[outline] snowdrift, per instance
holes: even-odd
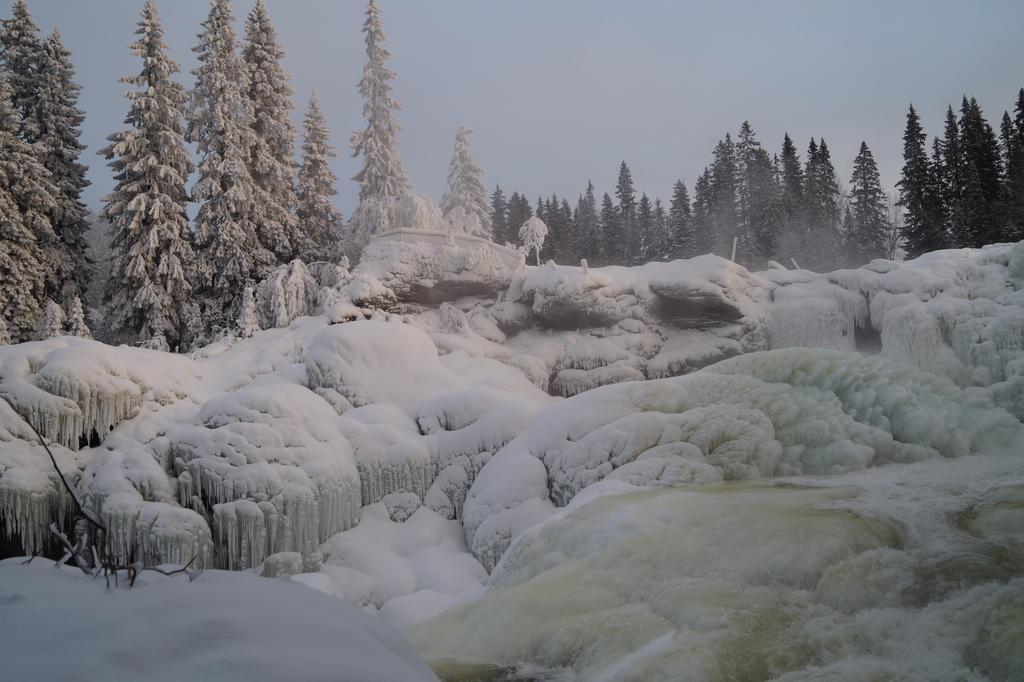
[[[368,682],[408,682],[437,679],[397,632],[340,600],[323,600],[312,590],[282,581],[270,581],[243,574],[206,571],[192,583],[183,575],[166,577],[146,571],[132,588],[107,589],[103,580],[94,580],[73,569],[55,570],[50,562],[38,559],[27,567],[12,559],[0,563],[0,610],[8,626],[0,643],[6,680],[157,680],[212,679],[234,681],[299,679],[313,681],[358,680]]]

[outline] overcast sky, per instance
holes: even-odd
[[[591,177],[600,192],[613,190],[619,160],[628,161],[639,190],[667,199],[676,177],[690,185],[709,161],[714,142],[749,118],[764,145],[774,153],[787,130],[803,152],[811,136],[827,138],[842,181],[848,181],[852,159],[862,138],[873,149],[888,188],[898,179],[905,111],[911,100],[918,107],[930,136],[940,132],[946,103],[958,104],[962,93],[975,94],[993,126],[1024,84],[1024,1],[866,0],[839,2],[804,0],[685,2],[675,0],[380,0],[401,112],[400,148],[414,186],[438,199],[443,191],[454,131],[460,124],[474,128],[474,145],[490,191],[496,183],[531,197],[554,192],[574,200]],[[349,215],[358,190],[349,179],[359,168],[346,149],[350,132],[361,126],[361,103],[356,88],[364,58],[361,28],[365,3],[361,0],[265,0],[287,53],[285,65],[293,77],[298,122],[312,89],[317,89],[338,149],[339,205]],[[128,50],[143,0],[27,0],[38,25],[47,33],[59,26],[84,89],[79,104],[88,113],[83,135],[92,183],[85,198],[93,210],[113,184],[104,161],[95,154],[108,134],[120,127],[128,106],[117,78],[139,70]],[[184,66],[181,82],[190,87],[194,40],[209,7],[207,0],[158,0],[172,54]],[[238,29],[252,2],[234,0]]]

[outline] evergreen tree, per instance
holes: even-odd
[[[853,170],[850,182],[850,199],[845,222],[845,251],[850,265],[859,266],[875,258],[883,258],[887,255],[886,240],[888,225],[885,194],[881,187],[877,165],[866,143],[862,142],[857,156],[854,161]]]
[[[4,317],[0,314],[0,346],[8,345],[12,343],[12,340]]]
[[[899,192],[899,204],[905,211],[901,234],[908,257],[912,258],[929,251],[945,248],[947,244],[944,224],[936,205],[939,199],[934,194],[935,182],[932,176],[933,169],[926,150],[926,136],[920,124],[920,117],[911,105],[907,115],[907,123],[904,135],[904,162],[901,178],[897,185]]]
[[[954,233],[954,240],[958,246],[976,247],[1002,240],[1003,233],[1000,228],[999,209],[1002,188],[1001,177],[1001,161],[998,144],[994,131],[984,118],[980,107],[974,97],[969,100],[965,97],[962,102],[959,129],[962,154],[960,204],[962,221]]]
[[[698,255],[696,235],[694,233],[694,224],[687,187],[683,181],[677,180],[673,188],[673,193],[668,216],[669,244],[669,259],[691,258]]]
[[[84,292],[87,288],[90,265],[86,256],[87,246],[85,235],[88,228],[86,207],[81,200],[82,190],[90,184],[85,175],[87,168],[79,162],[80,152],[86,148],[79,141],[84,114],[76,105],[80,88],[74,81],[74,69],[70,60],[70,53],[63,45],[59,34],[56,30],[43,44],[39,77],[39,89],[29,118],[23,122],[24,131],[34,142],[36,153],[58,190],[54,197],[55,203],[49,217],[57,239],[47,247],[48,261],[48,295],[64,300]]]
[[[237,51],[230,0],[212,0],[211,9],[195,48],[201,66],[193,71],[196,78],[187,138],[195,144],[199,156],[198,179],[193,191],[194,197],[200,203],[195,220],[196,265],[195,294],[201,306],[206,331],[226,327],[236,314],[244,287],[264,278],[276,262],[276,257],[261,244],[253,205],[258,193],[249,169],[250,154],[255,142],[253,108],[248,96],[248,71]]]
[[[655,198],[654,203],[654,228],[655,238],[653,241],[652,260],[666,261],[670,259],[671,243],[671,236],[668,225],[668,219],[664,207],[660,198]]]
[[[796,148],[787,132],[784,136],[781,161],[781,200],[783,215],[783,226],[787,229],[797,223],[804,201],[804,176]]]
[[[635,231],[636,237],[635,246],[631,252],[632,260],[630,264],[640,264],[648,262],[655,258],[656,243],[656,227],[653,204],[645,193],[643,193],[637,206]]]
[[[467,231],[471,234],[489,239],[493,238],[485,187],[482,180],[483,172],[473,155],[470,140],[471,129],[460,127],[456,134],[453,156],[449,165],[448,178],[448,191],[442,198],[439,206],[446,217],[459,208],[468,219],[467,224],[471,227]]]
[[[714,226],[712,222],[713,194],[710,168],[706,167],[695,184],[695,191],[692,214],[694,241],[694,248],[696,255],[711,253],[717,240],[714,231]]]
[[[710,210],[711,232],[715,239],[711,246],[714,252],[726,258],[731,257],[734,241],[737,245],[737,254],[743,254],[748,246],[739,243],[740,236],[736,150],[730,134],[716,145],[713,156],[714,160],[710,169],[710,177],[712,198]]]
[[[5,318],[10,335],[18,341],[27,340],[36,329],[45,295],[48,259],[45,250],[56,238],[48,220],[55,207],[56,188],[49,180],[49,174],[38,161],[31,147],[19,138],[19,116],[14,107],[11,89],[4,72],[0,71],[0,316]]]
[[[359,252],[374,229],[385,230],[391,227],[390,209],[396,200],[407,193],[409,185],[405,169],[397,149],[397,135],[399,127],[392,114],[400,105],[391,95],[391,82],[396,74],[386,66],[390,55],[384,46],[385,39],[376,0],[369,0],[363,30],[365,37],[367,59],[359,85],[359,90],[364,100],[363,113],[366,123],[365,129],[353,133],[350,143],[354,156],[363,156],[363,168],[352,178],[360,185],[359,204],[351,220],[347,249],[355,255]]]
[[[238,317],[236,322],[239,334],[242,338],[250,338],[261,329],[257,317],[256,312],[255,301],[252,287],[247,286],[243,291],[242,300]]]
[[[639,236],[636,229],[636,194],[630,170],[626,163],[621,161],[615,193],[618,201],[617,207],[618,217],[617,223],[608,245],[611,250],[608,254],[608,258],[611,264],[629,265],[633,263],[635,253],[639,245]]]
[[[243,57],[247,69],[248,97],[253,109],[252,128],[255,135],[251,149],[249,170],[254,184],[253,206],[260,244],[275,255],[279,264],[289,262],[304,250],[308,253],[309,249],[303,242],[295,212],[297,204],[294,155],[295,131],[291,118],[293,92],[288,74],[282,64],[284,52],[262,0],[257,0],[246,21]]]
[[[609,194],[605,192],[602,199],[602,206],[600,214],[600,228],[602,236],[599,263],[604,264],[622,264],[621,243],[623,237],[621,217]]]
[[[963,171],[964,165],[959,128],[956,116],[950,105],[946,114],[943,140],[937,146],[937,150],[940,154],[936,165],[941,174],[938,181],[940,187],[945,216],[947,221],[946,232],[949,236],[950,244],[954,246],[962,246],[963,237],[964,214],[963,205]]]
[[[49,338],[65,335],[64,329],[65,319],[65,315],[63,310],[59,304],[51,300],[47,305],[38,325],[35,338],[38,340],[45,340]]]
[[[584,194],[579,197],[574,215],[574,253],[572,257],[573,263],[585,258],[596,262],[600,260],[599,246],[601,241],[599,217],[594,185],[589,180]]]
[[[548,231],[547,227],[543,221],[536,216],[528,218],[520,228],[519,237],[527,256],[531,250],[535,253],[536,259],[536,265],[540,266],[541,258],[541,254]]]
[[[838,180],[826,141],[822,139],[819,145],[812,138],[809,144],[805,170],[803,247],[799,253],[801,267],[822,271],[836,268],[841,262],[840,210]]]
[[[1003,126],[1005,168],[1006,226],[1007,238],[1018,240],[1024,238],[1024,87],[1019,91],[1015,109],[1015,115],[1013,119],[1006,115],[1007,123]]]
[[[577,239],[574,229],[573,213],[568,201],[563,198],[558,207],[557,212],[560,231],[560,238],[555,250],[555,257],[558,262],[572,263],[577,261],[576,247]]]
[[[297,194],[297,216],[299,223],[299,257],[307,263],[324,260],[334,260],[340,257],[341,215],[330,199],[337,194],[335,187],[337,179],[330,167],[329,160],[337,154],[330,143],[329,135],[315,91],[311,97],[304,121],[304,138],[302,146],[302,161],[298,171]]]
[[[510,236],[515,235],[509,242],[515,244],[522,244],[519,240],[520,229],[525,222],[534,215],[532,208],[527,198],[517,192],[513,192],[509,199],[507,215],[508,233]]]
[[[121,79],[133,88],[126,95],[130,103],[124,129],[108,137],[110,145],[102,151],[115,175],[115,188],[105,201],[102,217],[109,223],[111,234],[110,271],[104,294],[107,324],[115,340],[134,344],[159,336],[177,348],[185,338],[187,323],[184,313],[191,291],[190,275],[194,256],[186,207],[188,200],[186,183],[193,166],[183,133],[183,111],[187,98],[186,91],[172,77],[181,69],[168,55],[163,30],[154,0],[146,1],[130,51],[143,62],[139,74]]]
[[[493,235],[492,240],[499,244],[512,243],[514,240],[510,238],[508,223],[508,204],[502,191],[498,184],[490,198],[490,218]]]
[[[32,144],[38,139],[30,135],[24,124],[32,118],[42,86],[42,76],[41,72],[44,59],[44,51],[38,28],[24,0],[14,0],[11,18],[2,20],[0,31],[0,60],[8,73],[10,98],[18,115],[19,133],[23,140]]]
[[[738,213],[739,223],[738,232],[742,242],[747,243],[746,258],[760,263],[774,255],[781,215],[779,192],[776,184],[774,167],[770,156],[761,146],[749,122],[745,121],[741,127],[736,150],[739,180],[738,189]]]
[[[91,333],[85,321],[84,311],[80,297],[74,296],[71,300],[68,311],[67,324],[67,335],[85,338],[92,338]]]

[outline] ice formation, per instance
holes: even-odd
[[[635,382],[594,390],[544,410],[537,422],[489,460],[469,491],[465,505],[466,542],[489,569],[502,554],[517,527],[507,521],[521,512],[530,520],[545,500],[564,507],[577,493],[626,466],[616,477],[638,485],[672,485],[799,475],[837,475],[883,464],[1006,450],[1024,444],[1020,423],[985,397],[962,392],[950,380],[880,358],[828,350],[786,349],[742,355],[689,375],[641,383]]]

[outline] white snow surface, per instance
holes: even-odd
[[[185,575],[166,576],[144,571],[131,588],[122,575],[119,588],[106,588],[104,579],[93,579],[67,567],[55,570],[52,562],[39,558],[29,566],[11,558],[0,563],[0,617],[5,625],[0,644],[4,680],[75,680],[86,682],[136,679],[157,680],[213,680],[248,682],[277,680],[399,682],[437,679],[397,632],[378,620],[339,600],[324,600],[317,592],[297,584],[214,570],[203,571],[191,584]]]

